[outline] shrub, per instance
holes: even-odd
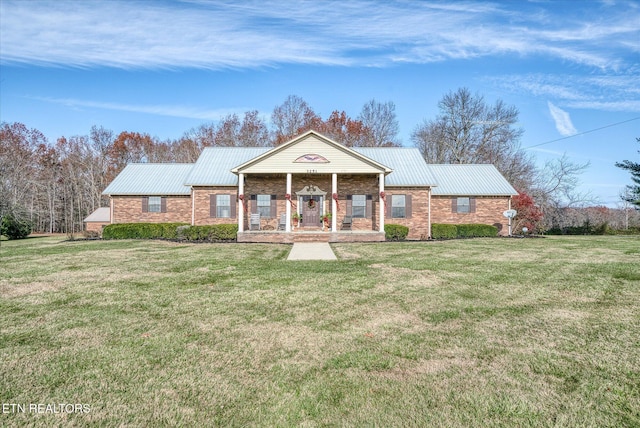
[[[238,227],[237,224],[221,224],[217,225],[192,226],[182,229],[181,227],[181,233],[183,238],[190,241],[205,241],[209,242],[228,241],[236,240]]]
[[[124,223],[122,224],[115,224],[107,225],[103,230],[103,239],[177,239],[177,228],[184,225],[184,223]]]
[[[457,237],[493,237],[497,236],[498,231],[497,227],[492,225],[482,224],[461,224],[457,226]]]
[[[386,240],[391,241],[401,241],[405,240],[409,232],[409,228],[405,226],[396,224],[385,224],[384,226],[385,232],[385,236]]]
[[[435,239],[453,239],[457,237],[457,226],[452,224],[432,224],[431,228],[432,238]]]
[[[30,234],[32,229],[31,224],[27,221],[16,219],[13,214],[8,214],[3,216],[0,225],[0,235],[3,235],[9,239],[24,239]]]
[[[498,229],[496,226],[484,224],[461,224],[457,225],[451,224],[432,224],[432,239],[449,239],[473,237],[495,237],[498,233]]]

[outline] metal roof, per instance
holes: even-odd
[[[502,175],[492,164],[429,164],[428,167],[431,171],[437,180],[438,184],[432,191],[432,195],[487,196],[502,196],[517,195],[517,192]]]
[[[438,182],[433,174],[428,168],[418,148],[381,147],[376,148],[368,147],[358,147],[353,150],[381,164],[385,165],[394,171],[385,178],[385,185],[390,186],[436,186]]]
[[[180,164],[170,163],[162,164],[140,163],[133,163],[126,166],[123,170],[111,183],[104,191],[103,194],[108,195],[190,195],[191,191],[190,187],[184,184],[187,176],[195,164]]]
[[[110,222],[110,207],[101,207],[97,209],[83,220],[85,222]]]
[[[232,168],[239,166],[254,158],[259,156],[274,148],[271,147],[207,147],[202,152],[200,156],[185,180],[184,184],[198,186],[208,185],[231,186],[237,186],[238,182],[238,177],[231,172]]]

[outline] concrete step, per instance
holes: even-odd
[[[293,243],[302,242],[329,242],[331,235],[330,233],[326,232],[313,233],[309,233],[305,232],[306,233],[302,233],[294,234],[293,239]]]

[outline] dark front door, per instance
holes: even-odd
[[[301,225],[303,227],[320,227],[320,211],[321,197],[317,196],[303,196],[302,222]]]

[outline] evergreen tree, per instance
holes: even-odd
[[[632,177],[631,178],[634,184],[627,186],[628,192],[625,192],[625,196],[622,197],[624,200],[636,206],[636,209],[640,209],[640,163],[627,160],[614,164],[618,167],[630,172]],[[637,142],[640,142],[640,138],[636,138]]]

